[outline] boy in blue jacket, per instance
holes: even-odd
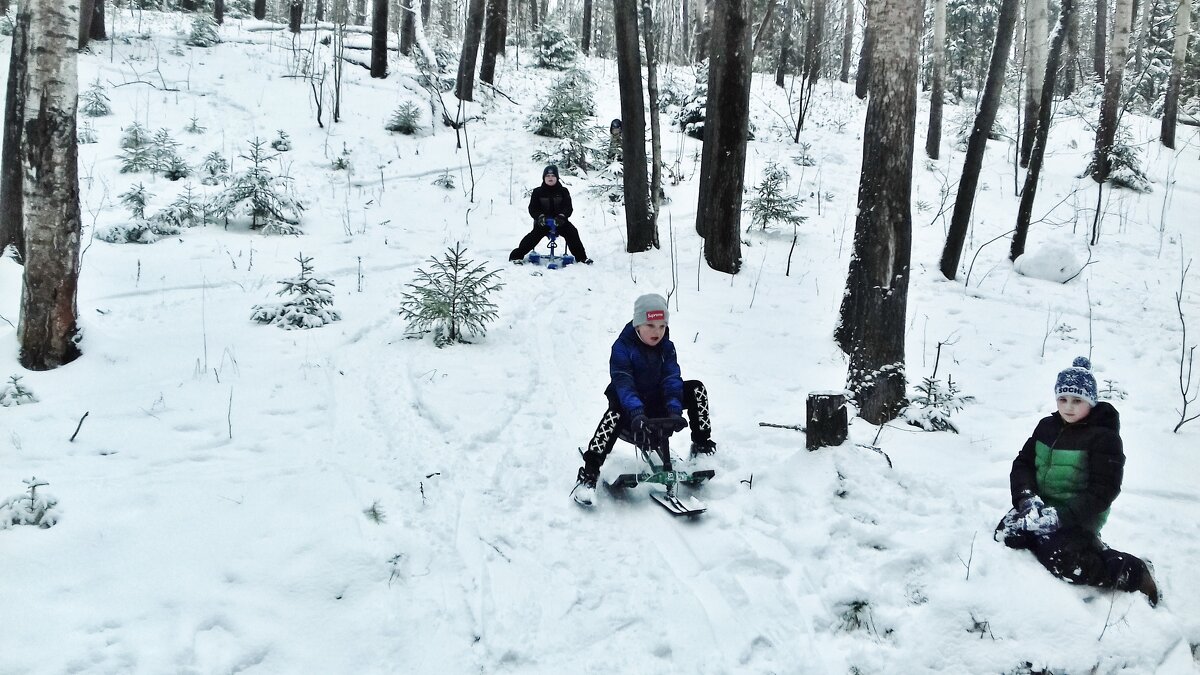
[[[611,381],[605,391],[609,404],[583,455],[584,464],[578,471],[577,484],[572,494],[576,502],[589,507],[594,502],[596,485],[602,465],[621,434],[642,430],[649,418],[673,417],[675,423],[670,431],[681,431],[690,425],[693,454],[713,454],[717,446],[711,439],[711,427],[707,392],[702,382],[682,379],[674,344],[669,338],[667,301],[659,294],[642,295],[635,301],[632,321],[626,325],[612,347],[609,365]],[[682,415],[685,409],[689,413],[686,421]]]
[[[1149,564],[1134,555],[1109,548],[1098,536],[1121,489],[1125,459],[1118,412],[1109,402],[1097,402],[1097,387],[1089,359],[1077,356],[1071,367],[1059,372],[1055,385],[1057,411],[1040,421],[1012,464],[1010,486],[1013,507],[997,526],[996,537],[1010,547],[1031,550],[1047,570],[1070,583],[1144,593],[1152,607],[1158,603],[1159,592]]]

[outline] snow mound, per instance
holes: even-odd
[[[1026,253],[1018,257],[1013,264],[1013,270],[1024,276],[1059,283],[1065,283],[1077,275],[1083,266],[1073,247],[1065,243],[1048,243],[1031,252]]]

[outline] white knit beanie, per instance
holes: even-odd
[[[632,324],[635,328],[641,325],[654,321],[668,322],[668,307],[667,300],[660,295],[654,294],[647,294],[637,298],[635,302]]]

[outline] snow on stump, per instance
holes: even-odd
[[[1024,276],[1059,283],[1065,283],[1078,275],[1084,265],[1079,259],[1072,247],[1064,243],[1046,243],[1034,250],[1021,255],[1013,263],[1013,270]]]
[[[841,445],[848,437],[848,417],[845,393],[841,391],[824,391],[822,392],[812,392],[808,395],[806,404],[807,420],[805,427],[806,437],[806,448],[810,451],[823,447]]]

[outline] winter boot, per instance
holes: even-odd
[[[589,507],[593,505],[596,495],[596,486],[598,475],[587,470],[587,467],[581,467],[578,472],[577,477],[577,483],[571,494],[573,498],[578,504]]]
[[[704,438],[697,440],[693,440],[691,447],[691,452],[692,456],[701,455],[711,455],[715,453],[716,449],[716,443],[709,438]]]
[[[1148,601],[1151,607],[1156,607],[1161,598],[1160,593],[1153,574],[1154,569],[1152,563],[1146,559],[1141,581],[1136,590],[1146,595]]]

